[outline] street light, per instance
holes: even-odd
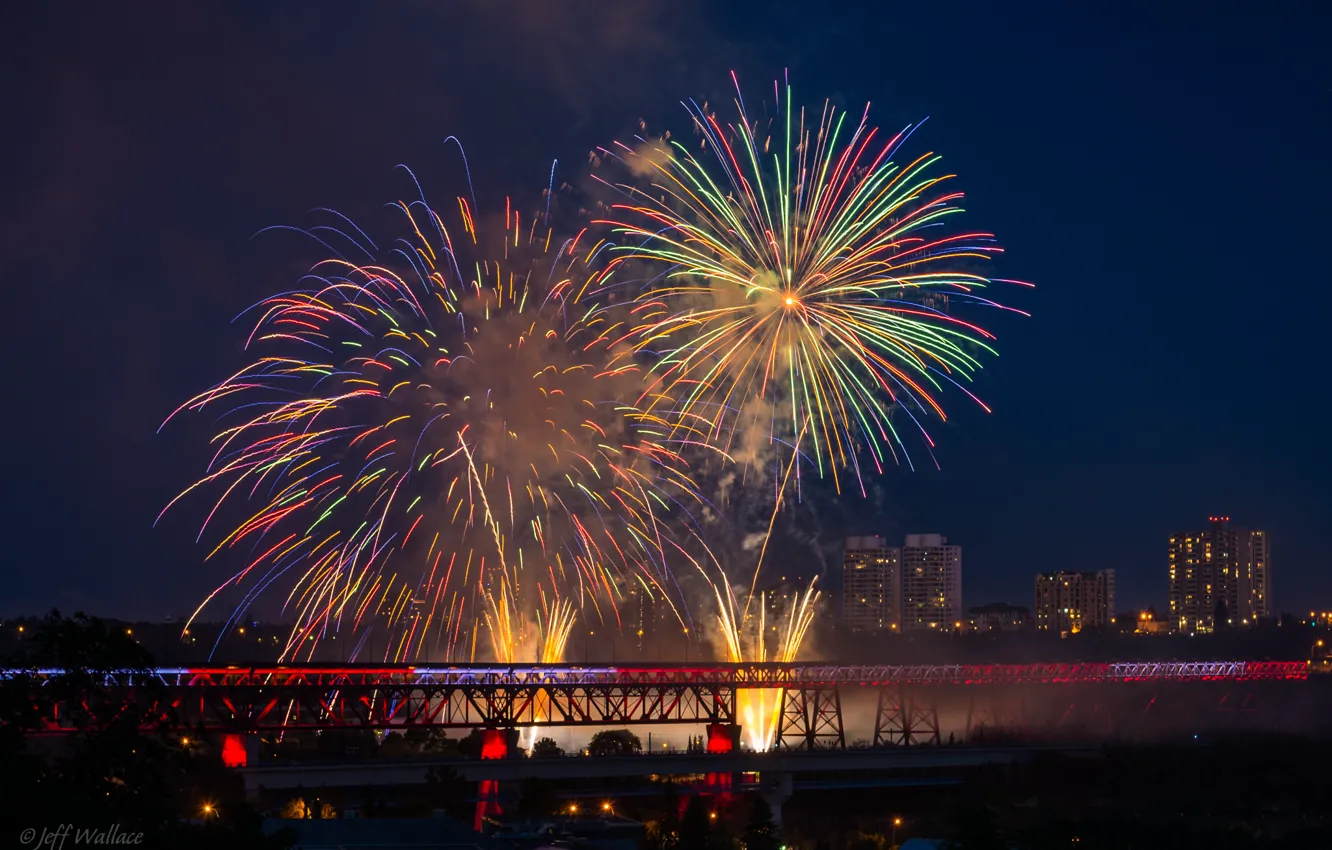
[[[896,834],[897,828],[902,825],[903,821],[901,817],[894,817],[892,823],[892,829],[891,844],[893,847],[897,847]]]

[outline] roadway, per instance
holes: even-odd
[[[448,759],[425,759],[326,764],[315,763],[275,764],[240,768],[248,792],[267,789],[409,785],[425,784],[427,770],[447,768],[468,782],[491,780],[509,782],[528,778],[578,780],[629,776],[746,773],[792,774],[849,771],[884,771],[971,767],[989,764],[1026,763],[1037,753],[1051,751],[1052,746],[958,747],[916,747],[772,752],[762,753],[744,751],[727,754],[680,753],[614,757],[514,758],[490,760]],[[1092,754],[1101,748],[1097,745],[1060,745],[1053,748],[1066,753]]]

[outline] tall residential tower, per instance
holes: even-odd
[[[847,628],[853,631],[895,630],[900,620],[900,578],[899,574],[900,550],[890,547],[884,539],[876,536],[848,537],[844,543],[842,619]]]
[[[1270,539],[1266,532],[1231,527],[1229,516],[1215,516],[1208,519],[1206,530],[1173,534],[1169,539],[1168,555],[1170,590],[1170,613],[1172,626],[1185,633],[1209,632],[1221,627],[1249,625],[1257,618],[1271,616],[1271,564]]]
[[[946,538],[938,534],[908,534],[901,555],[901,591],[902,607],[901,630],[938,629],[960,629],[962,619],[961,588],[961,546],[947,544]]]
[[[1035,581],[1035,607],[1037,629],[1044,631],[1057,631],[1061,634],[1075,634],[1087,628],[1107,627],[1112,624],[1115,616],[1116,579],[1114,569],[1092,572],[1077,572],[1063,571],[1037,575]]]

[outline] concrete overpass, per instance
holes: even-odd
[[[383,786],[425,784],[427,771],[447,768],[468,782],[510,782],[529,778],[570,780],[652,775],[740,774],[749,773],[793,775],[810,773],[942,769],[1027,762],[1038,752],[1050,752],[1050,746],[962,747],[915,747],[801,751],[660,754],[616,757],[587,757],[476,759],[425,759],[328,764],[310,763],[240,767],[248,792],[296,788]],[[1060,752],[1094,754],[1099,745],[1065,745],[1056,747]]]

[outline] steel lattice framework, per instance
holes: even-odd
[[[548,725],[575,726],[736,722],[736,692],[747,688],[782,689],[783,739],[804,740],[805,746],[843,746],[838,689],[848,687],[887,689],[975,686],[1209,682],[1267,682],[1306,679],[1309,670],[1306,662],[1227,662],[1097,663],[1003,665],[902,665],[752,664],[576,666],[562,665],[499,667],[493,665],[421,666],[227,666],[110,672],[100,675],[99,685],[147,724],[249,731],[351,727],[388,728],[418,725],[461,728]],[[903,737],[902,722],[912,720],[913,707],[881,700],[876,740]],[[71,727],[80,712],[65,699],[46,718],[50,732]],[[60,670],[0,671],[0,677],[34,676],[38,687],[59,677]]]
[[[252,687],[398,688],[479,687],[499,688],[708,686],[734,688],[816,688],[836,685],[885,686],[940,684],[973,685],[1197,681],[1249,681],[1302,680],[1309,676],[1309,663],[1304,661],[1210,661],[1198,662],[1038,663],[1034,664],[838,665],[807,663],[744,663],[696,665],[628,665],[606,666],[537,665],[507,667],[491,665],[418,666],[296,665],[161,668],[143,671],[113,671],[104,675],[107,687],[129,687],[149,681],[171,688]],[[36,670],[40,677],[59,675],[60,670]],[[0,671],[0,676],[11,676],[26,671]]]

